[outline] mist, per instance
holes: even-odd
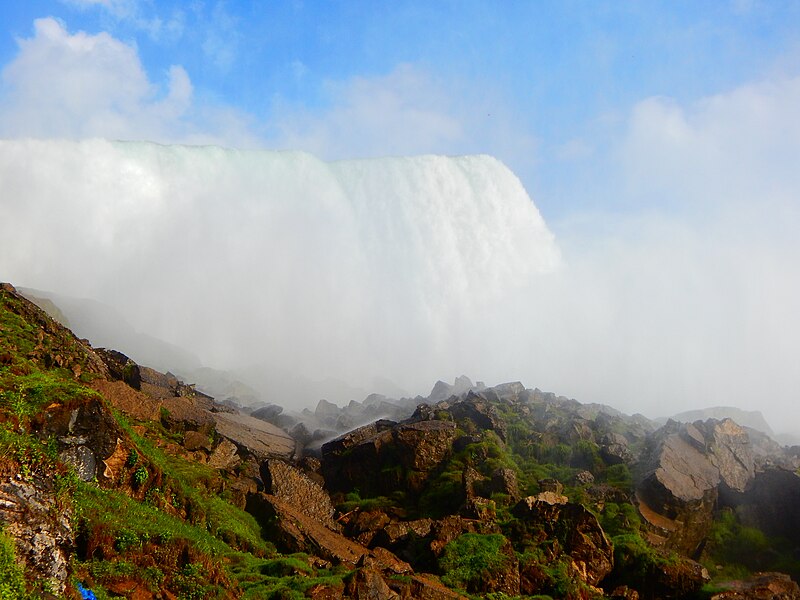
[[[261,123],[238,107],[198,97],[190,73],[180,65],[170,66],[159,86],[141,63],[136,46],[104,33],[69,32],[63,22],[51,18],[35,20],[33,37],[18,40],[19,54],[3,68],[0,96],[0,234],[0,281],[108,304],[138,331],[186,349],[210,367],[342,383],[369,392],[380,386],[426,395],[435,381],[465,374],[490,385],[514,380],[555,393],[655,417],[711,405],[762,411],[776,432],[800,432],[800,315],[800,201],[800,78],[777,66],[712,95],[643,96],[606,114],[597,106],[591,122],[573,122],[549,142],[531,128],[528,112],[482,81],[443,76],[418,63],[397,65],[383,73],[324,81],[333,92],[322,105],[283,102]],[[297,408],[290,384],[265,400]],[[237,148],[304,148],[311,153]],[[351,159],[393,153],[407,157]],[[107,139],[146,139],[154,142],[120,142]]]
[[[747,222],[696,226],[658,214],[625,219],[598,215],[560,225],[565,237],[557,241],[514,174],[492,157],[419,157],[326,162],[306,153],[256,151],[89,140],[77,141],[0,141],[0,186],[3,190],[0,273],[12,283],[100,301],[116,308],[136,329],[194,352],[206,366],[227,369],[260,369],[319,380],[333,378],[367,391],[380,377],[413,394],[425,394],[436,379],[451,380],[462,372],[491,384],[513,379],[585,401],[604,402],[625,411],[660,416],[695,407],[725,405],[762,410],[778,432],[792,429],[795,416],[798,282],[791,259],[797,242],[765,235],[767,218],[752,214]],[[268,400],[299,409],[289,394]],[[744,228],[752,233],[748,240],[737,237]]]

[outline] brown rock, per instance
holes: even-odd
[[[336,530],[340,526],[333,520],[334,509],[329,496],[320,486],[301,471],[285,462],[277,459],[268,459],[261,464],[261,477],[264,483],[264,491],[299,508],[305,514],[317,520],[328,528]]]
[[[160,417],[161,402],[133,388],[125,382],[121,381],[96,380],[91,384],[92,388],[102,394],[114,407],[133,419],[143,421],[157,421]]]
[[[711,600],[800,600],[800,587],[787,575],[780,573],[759,573],[746,580],[725,582],[719,585],[726,590],[711,596]]]
[[[201,450],[199,449],[211,450],[211,443],[209,439],[209,435],[196,431],[189,430],[184,433],[183,445],[186,450],[192,451]]]
[[[563,497],[559,498],[551,492],[544,492],[536,496],[524,498],[512,510],[513,515],[521,520],[534,539],[548,539],[557,540],[561,550],[570,557],[580,576],[588,585],[595,586],[613,569],[613,548],[599,524],[596,517],[582,505],[563,501]]]
[[[209,458],[208,464],[211,468],[218,469],[229,469],[238,464],[240,459],[237,455],[237,449],[236,445],[226,439],[222,439]]]
[[[218,434],[229,439],[239,447],[255,457],[260,461],[270,458],[289,458],[295,454],[295,442],[287,433],[270,423],[239,413],[213,413],[216,424],[216,430]]]
[[[346,592],[348,596],[354,600],[395,600],[401,598],[398,594],[389,588],[389,587],[378,570],[370,568],[363,568],[358,570],[350,580],[346,583]]]
[[[318,556],[335,564],[344,564],[354,568],[368,556],[377,568],[394,573],[406,573],[411,571],[411,567],[387,551],[374,552],[361,545],[326,527],[314,518],[307,515],[298,508],[276,497],[261,493],[252,495],[248,498],[247,511],[254,515],[281,550],[289,552],[304,552]]]

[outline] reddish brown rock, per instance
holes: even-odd
[[[261,464],[261,475],[265,492],[283,500],[298,508],[305,514],[315,519],[330,529],[337,530],[340,526],[333,520],[334,509],[329,496],[320,486],[301,471],[285,462],[277,459],[268,459]]]
[[[720,584],[721,588],[728,588],[711,596],[711,600],[800,600],[800,587],[787,575],[780,573],[760,573],[748,579],[740,581],[731,581]]]

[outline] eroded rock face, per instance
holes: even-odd
[[[746,580],[726,582],[720,585],[727,590],[712,595],[710,600],[800,600],[800,587],[787,575],[780,573],[760,573]]]
[[[357,429],[322,446],[322,471],[328,486],[334,490],[348,490],[356,488],[366,495],[385,495],[397,489],[409,489],[413,492],[420,491],[430,474],[452,452],[452,444],[456,436],[456,424],[449,421],[432,420],[398,424],[388,421],[380,421]],[[383,467],[392,467],[390,472]]]
[[[353,568],[360,565],[366,557],[370,559],[372,564],[384,572],[398,574],[408,574],[412,572],[411,567],[386,549],[371,550],[330,529],[314,518],[302,512],[300,508],[273,496],[260,493],[251,495],[248,499],[247,510],[269,531],[270,539],[274,539],[281,550],[288,552],[304,552],[318,556],[335,564],[344,564]]]
[[[746,431],[728,419],[721,421],[710,419],[704,423],[682,424],[670,421],[649,440],[649,448],[644,458],[636,493],[640,512],[650,531],[649,539],[653,544],[666,546],[688,556],[696,555],[711,526],[713,509],[720,490],[744,491],[754,476],[755,464]]]
[[[65,512],[64,507],[58,505],[57,499],[48,482],[38,477],[26,481],[12,477],[2,477],[0,481],[0,522],[9,536],[15,540],[17,557],[23,561],[27,573],[50,582],[51,588],[58,594],[64,593],[69,573],[70,555],[74,544],[69,512]]]
[[[596,586],[613,568],[613,547],[603,531],[596,517],[582,505],[568,502],[566,498],[552,492],[543,492],[538,495],[524,498],[511,510],[514,516],[521,520],[529,535],[538,540],[556,540],[560,546],[560,551],[570,557],[582,579],[591,586]]]
[[[261,466],[261,477],[264,484],[265,492],[284,500],[299,508],[303,513],[317,520],[324,525],[335,530],[339,528],[333,519],[334,508],[327,493],[315,482],[298,469],[281,460],[270,459],[263,462]]]

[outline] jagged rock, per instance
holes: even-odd
[[[491,492],[508,495],[514,501],[519,500],[520,496],[516,472],[512,469],[508,468],[498,468],[492,473],[491,486]]]
[[[365,556],[373,560],[375,565],[383,571],[396,574],[407,574],[412,572],[411,566],[384,549],[378,552],[372,551],[321,524],[318,520],[305,514],[299,508],[273,496],[261,493],[248,497],[247,510],[256,517],[262,526],[281,549],[288,552],[304,552],[318,556],[335,564],[344,564],[352,568],[358,565]]]
[[[616,587],[608,596],[611,600],[639,600],[639,594],[636,590],[632,589],[625,585]]]
[[[593,474],[589,471],[581,471],[575,474],[574,479],[575,483],[582,485],[589,485],[594,483],[595,479]]]
[[[51,488],[51,483],[37,476],[28,481],[9,477],[0,477],[0,521],[6,534],[15,540],[17,558],[24,563],[26,572],[35,578],[48,581],[51,588],[55,593],[64,594],[70,570],[70,557],[73,546],[73,534],[70,521],[71,514],[59,505],[56,495]]]
[[[251,412],[249,416],[265,421],[273,423],[276,418],[283,412],[283,407],[272,404],[261,407]]]
[[[205,435],[211,434],[215,428],[215,418],[208,408],[199,405],[191,398],[172,396],[161,397],[161,405],[165,410],[164,417],[165,423],[171,431],[181,432],[190,430],[197,431]]]
[[[627,439],[621,434],[611,432],[604,435],[600,444],[600,456],[607,465],[626,464],[630,462],[631,456]]]
[[[720,422],[712,419],[704,423],[681,424],[670,421],[649,440],[650,448],[643,460],[644,466],[636,491],[639,511],[650,531],[649,539],[652,543],[665,545],[690,557],[696,554],[711,525],[713,508],[718,497],[720,486],[726,491],[743,491],[754,475],[754,463],[746,431],[728,419]]]
[[[44,412],[36,416],[35,426],[43,437],[51,436],[58,441],[60,456],[79,471],[81,478],[87,481],[97,478],[103,478],[102,460],[112,455],[117,447],[117,440],[127,437],[99,397],[84,398],[78,406],[67,406],[55,403],[47,407]]]
[[[373,540],[378,532],[384,532],[386,528],[391,522],[390,518],[384,511],[355,511],[346,516],[345,527],[345,534],[350,538],[365,546],[371,546]]]
[[[740,521],[745,525],[760,529],[770,536],[779,536],[791,540],[800,540],[800,477],[795,471],[778,468],[769,468],[757,474],[748,489],[742,493],[729,490],[721,493],[720,502],[735,509]]]
[[[522,499],[512,510],[512,514],[523,522],[525,529],[537,539],[556,539],[560,545],[561,550],[571,558],[582,579],[588,584],[595,586],[613,569],[613,548],[599,524],[596,517],[582,505],[568,502],[565,497],[560,497],[552,492],[542,492],[537,496],[533,496]]]
[[[139,391],[122,381],[111,381],[99,379],[91,382],[91,387],[102,395],[117,409],[127,416],[140,421],[157,421],[160,417],[161,401],[154,399]]]
[[[474,498],[480,495],[480,489],[483,483],[487,481],[475,468],[470,465],[467,465],[462,474],[462,484],[464,497],[465,501]]]
[[[449,589],[431,577],[418,574],[409,576],[408,581],[404,580],[390,579],[388,582],[391,588],[397,592],[403,600],[467,600],[466,597]]]
[[[488,430],[494,431],[505,442],[507,433],[505,423],[498,413],[496,408],[484,398],[480,395],[470,391],[463,400],[454,403],[450,406],[449,411],[453,418],[458,422],[467,421],[471,421],[479,431]]]
[[[299,470],[283,461],[275,459],[270,459],[263,462],[261,466],[261,477],[264,484],[264,491],[299,508],[303,513],[317,520],[324,525],[335,530],[338,526],[333,518],[334,508],[327,493],[320,486]]]
[[[184,448],[190,451],[201,450],[199,449],[211,450],[211,443],[208,435],[195,431],[189,430],[184,434],[183,443]]]
[[[112,349],[98,348],[94,350],[106,365],[112,378],[116,380],[122,381],[136,390],[140,390],[141,384],[141,376],[138,364],[123,353]]]
[[[395,600],[401,598],[398,594],[389,588],[389,587],[378,570],[371,568],[363,568],[358,570],[348,581],[346,585],[346,592],[349,598],[356,600]]]
[[[420,491],[432,471],[450,454],[456,433],[456,427],[454,422],[434,420],[400,424],[389,421],[379,421],[355,430],[347,435],[322,445],[323,473],[328,486],[334,490],[347,490],[357,488],[366,495],[385,495],[397,489],[410,489],[415,492]],[[384,467],[394,468],[398,465],[404,469],[405,475],[396,470],[382,473],[381,477],[375,477],[374,473],[381,473]]]
[[[285,432],[276,426],[244,414],[236,413],[213,413],[217,433],[233,442],[240,450],[254,456],[259,460],[276,457],[281,458],[289,458],[295,454],[296,448],[295,441]]]
[[[237,455],[237,449],[236,445],[226,439],[222,439],[212,453],[208,461],[208,466],[214,469],[230,469],[241,461]]]
[[[537,482],[542,492],[552,492],[557,495],[563,495],[563,491],[564,487],[562,483],[555,479],[551,478],[547,478],[545,479],[541,479]]]
[[[710,600],[800,600],[800,587],[787,575],[780,573],[759,573],[746,580],[725,582],[719,585],[726,590],[712,595]]]

